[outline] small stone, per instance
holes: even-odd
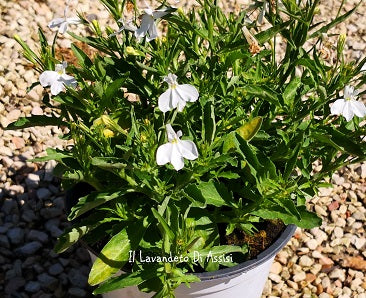
[[[270,272],[278,275],[281,273],[282,269],[282,265],[278,262],[274,262],[271,267]]]
[[[21,218],[24,221],[29,223],[34,221],[38,218],[37,217],[34,212],[34,211],[30,209],[31,210],[26,210],[22,213]]]
[[[84,288],[87,286],[88,282],[88,277],[82,274],[77,270],[73,268],[68,272],[68,274],[69,280],[72,285],[76,287],[83,288]]]
[[[283,280],[282,279],[279,275],[273,273],[269,273],[269,276],[268,276],[270,280],[271,280],[278,284],[279,283]]]
[[[53,160],[51,160],[47,162],[45,166],[45,173],[44,180],[47,181],[52,181],[54,176],[53,175],[53,171],[57,164],[57,162]]]
[[[18,292],[19,289],[25,285],[25,279],[22,277],[15,277],[11,279],[10,279],[6,285],[5,288],[5,293],[9,294],[13,294],[17,292]]]
[[[315,208],[315,211],[318,215],[325,216],[325,217],[328,216],[327,212],[320,206],[319,205],[315,205],[314,210]]]
[[[17,137],[12,137],[12,142],[14,145],[16,149],[20,149],[25,147],[25,142],[23,138]]]
[[[64,269],[62,265],[58,263],[55,264],[49,267],[48,272],[50,274],[56,276],[54,275],[58,275],[63,272]]]
[[[287,284],[296,291],[299,289],[297,288],[299,288],[297,283],[293,281],[289,280],[287,280]]]
[[[28,188],[37,188],[39,185],[40,179],[39,175],[37,175],[33,173],[29,173],[26,179],[25,178],[25,182]]]
[[[21,247],[18,248],[14,251],[18,254],[23,255],[31,255],[37,252],[42,246],[43,245],[39,242],[37,241],[33,241],[26,244]]]
[[[85,297],[87,296],[87,292],[84,290],[80,288],[72,287],[74,288],[70,288],[68,292],[69,295],[77,297]]]
[[[38,280],[40,281],[42,289],[43,288],[45,288],[50,290],[53,291],[57,288],[58,283],[58,279],[55,279],[57,278],[51,276],[46,273],[43,273],[38,276]]]
[[[85,248],[81,247],[78,247],[76,250],[76,254],[80,261],[83,262],[89,262],[90,260],[90,256],[88,252]]]
[[[0,146],[0,155],[11,156],[13,156],[13,150],[12,152],[11,148],[4,146]]]
[[[343,229],[337,226],[334,230],[333,233],[336,239],[337,238],[342,238],[344,233],[343,234]]]
[[[357,220],[361,221],[365,221],[366,219],[365,213],[363,212],[358,211],[354,213],[353,212],[352,217],[355,218]]]
[[[364,246],[366,242],[366,238],[362,238],[356,237],[354,243],[353,243],[356,248],[356,249],[361,250]]]
[[[16,227],[8,230],[7,235],[11,243],[17,245],[23,243],[24,239],[24,230],[18,227]]]
[[[45,200],[49,199],[52,194],[50,190],[46,188],[39,188],[36,193],[38,198],[41,200]]]
[[[39,106],[35,106],[35,108],[34,106],[31,112],[32,115],[43,115],[43,111]]]
[[[316,275],[315,275],[311,273],[307,273],[306,276],[305,280],[309,283],[311,283],[317,278]]]
[[[299,260],[299,265],[305,267],[309,267],[313,265],[314,261],[309,257],[305,255],[303,256],[301,256]]]
[[[1,211],[5,213],[6,214],[10,214],[15,207],[16,203],[13,199],[5,199],[1,208]]]
[[[10,248],[10,243],[9,245],[8,237],[4,235],[0,235],[0,247],[3,248]]]
[[[42,243],[46,243],[48,241],[49,237],[45,232],[34,230],[30,230],[27,236],[27,237],[29,240],[33,240],[38,241]]]
[[[339,208],[339,204],[338,201],[333,201],[332,203],[328,205],[328,210],[331,211],[335,210]]]
[[[35,281],[29,281],[25,286],[25,291],[29,292],[30,293],[34,293],[38,292],[41,288],[41,286],[39,282]]]
[[[306,246],[311,250],[315,250],[317,248],[318,244],[318,243],[315,239],[311,239],[306,242]]]
[[[345,279],[345,271],[341,269],[337,268],[333,270],[332,270],[329,275],[329,278],[334,279],[338,279],[342,281],[346,280]]]
[[[295,282],[299,282],[306,279],[306,273],[302,271],[298,273],[293,276],[293,279]]]
[[[22,112],[18,109],[14,109],[7,114],[7,119],[11,122],[15,121],[16,120],[20,117],[21,113]]]
[[[40,213],[42,217],[46,218],[44,219],[49,219],[57,217],[64,213],[63,212],[63,211],[57,208],[51,207],[49,208],[45,208],[41,209]]]

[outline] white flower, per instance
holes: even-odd
[[[43,87],[50,86],[51,86],[51,94],[53,95],[57,95],[64,90],[64,85],[73,87],[73,88],[77,86],[77,81],[72,76],[65,74],[65,70],[67,66],[67,62],[64,61],[62,64],[56,64],[55,69],[55,71],[51,71],[49,70],[45,71],[40,75],[39,80],[41,84]]]
[[[366,71],[366,63],[364,63],[360,70],[361,71]]]
[[[69,5],[67,5],[64,10],[64,17],[62,18],[56,18],[51,21],[48,25],[48,26],[50,29],[54,28],[58,28],[58,32],[62,34],[64,34],[66,31],[69,24],[77,24],[81,23],[81,22],[80,18],[76,17],[67,18],[68,6]]]
[[[158,106],[160,110],[164,113],[175,108],[177,108],[180,113],[185,106],[187,102],[193,102],[197,100],[199,96],[197,89],[193,86],[189,84],[185,84],[179,85],[177,82],[177,76],[173,74],[169,73],[166,77],[165,76],[163,80],[169,84],[169,89],[162,94],[160,96],[158,100]]]
[[[121,33],[121,32],[125,30],[129,31],[134,32],[137,30],[137,27],[133,24],[132,19],[129,20],[125,23],[123,19],[122,18],[117,21],[122,23],[122,26],[115,32],[109,35],[109,37],[111,37]]]
[[[145,14],[142,15],[141,25],[140,26],[135,32],[135,37],[139,39],[143,38],[148,32],[149,36],[145,40],[150,41],[158,37],[157,26],[156,28],[155,20],[164,16],[169,13],[168,11],[164,10],[152,10],[151,8],[147,8],[146,10],[145,8]]]
[[[353,117],[355,115],[359,117],[364,117],[366,114],[366,108],[363,102],[355,100],[358,94],[358,91],[353,89],[355,88],[351,86],[345,86],[344,93],[344,98],[337,99],[333,104],[331,107],[331,114],[334,115],[341,115],[341,114],[345,117],[347,121],[350,121]]]
[[[266,10],[270,9],[269,8],[269,4],[267,0],[265,0],[263,3],[263,5],[260,13],[257,20],[258,24],[261,25],[263,24],[263,21],[265,16]]]
[[[160,146],[159,147],[156,154],[156,160],[158,165],[164,165],[169,162],[172,164],[176,171],[178,171],[184,167],[184,158],[190,160],[194,160],[198,158],[198,153],[196,145],[191,141],[178,139],[182,136],[182,131],[175,132],[170,124],[167,124],[166,127],[168,140],[169,142]]]

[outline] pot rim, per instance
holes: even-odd
[[[273,258],[286,244],[294,234],[297,226],[293,224],[290,224],[283,230],[278,238],[267,248],[259,254],[254,258],[229,268],[225,268],[210,272],[192,273],[193,274],[200,278],[201,282],[224,279],[232,278],[236,276],[249,271],[257,267]],[[98,253],[93,249],[85,242],[82,240],[78,240],[82,245],[92,253],[98,257]]]

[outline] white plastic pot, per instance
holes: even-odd
[[[177,298],[201,297],[208,298],[234,298],[238,297],[247,298],[260,298],[269,273],[270,268],[277,253],[282,249],[292,236],[297,228],[293,225],[288,225],[277,240],[269,247],[261,253],[254,259],[242,263],[236,266],[212,272],[197,273],[196,275],[202,280],[196,283],[192,283],[190,288],[183,284],[178,287],[175,292]],[[103,294],[103,298],[143,298],[152,297],[154,294],[148,294],[139,291],[137,287],[130,287]],[[95,255],[89,251],[93,262],[96,258]]]

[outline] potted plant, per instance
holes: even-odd
[[[43,103],[54,110],[54,115],[22,118],[10,125],[8,129],[42,125],[56,125],[65,127],[64,139],[73,140],[73,145],[63,149],[47,149],[47,155],[37,161],[54,160],[58,162],[55,173],[62,176],[64,188],[73,190],[67,199],[77,198],[67,217],[74,225],[61,235],[55,249],[60,253],[82,239],[97,256],[89,276],[89,284],[98,285],[95,294],[137,285],[140,291],[156,293],[154,297],[207,297],[228,297],[246,291],[246,297],[258,297],[275,254],[293,234],[294,227],[311,228],[320,225],[321,220],[306,208],[306,202],[335,170],[344,165],[365,160],[364,128],[360,125],[366,110],[356,91],[366,80],[362,67],[364,60],[358,64],[345,62],[342,54],[346,36],[340,35],[334,47],[327,39],[326,32],[350,15],[356,8],[326,24],[313,22],[318,0],[297,1],[291,0],[257,2],[246,10],[226,14],[216,5],[216,1],[197,0],[200,6],[186,13],[164,3],[155,9],[149,7],[141,12],[134,1],[100,0],[120,27],[118,32],[107,26],[104,30],[96,20],[90,22],[80,13],[77,19],[69,17],[66,8],[63,18],[52,20],[49,26],[58,30],[51,45],[40,28],[40,53],[35,53],[19,37],[15,37],[24,50],[24,55],[40,73],[39,82],[45,89]],[[82,23],[90,28],[91,36],[78,36],[68,31],[85,48],[89,47],[88,54],[75,44],[71,46],[73,57],[67,61],[61,60],[55,42],[58,34],[65,34],[68,25]],[[249,284],[244,289],[236,286],[242,276],[247,276]],[[285,43],[283,55],[279,57],[276,51],[279,39]],[[257,20],[247,14],[254,10],[260,12]],[[321,169],[313,170],[314,161],[321,164]],[[227,292],[218,287],[219,282],[226,286]],[[123,296],[133,297],[130,291]]]

